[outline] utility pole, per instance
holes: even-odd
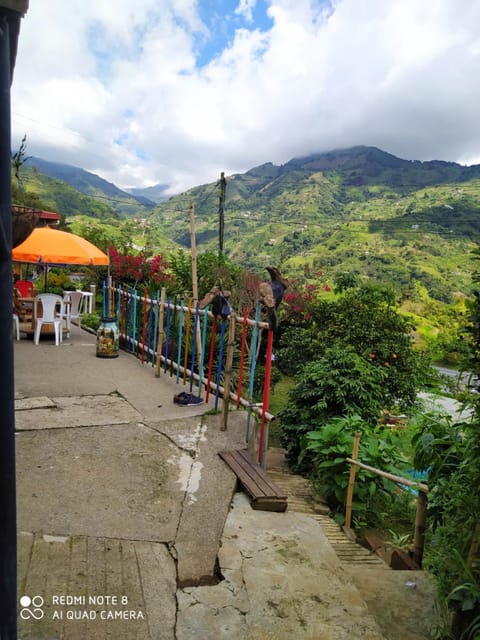
[[[226,181],[224,173],[225,172],[221,172],[220,183],[219,211],[219,252],[223,254],[224,242],[224,215],[225,203]]]
[[[11,169],[11,127],[10,88],[13,76],[21,16],[28,10],[28,0],[0,0],[0,301],[0,448],[0,636],[1,640],[17,640],[17,590],[16,499],[15,462],[14,372],[12,317],[13,301],[12,258]]]

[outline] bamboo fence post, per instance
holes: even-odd
[[[414,559],[421,568],[422,564],[423,554],[424,549],[425,531],[426,520],[427,498],[427,494],[420,490],[418,493],[416,515],[412,555]]]
[[[474,529],[469,551],[467,558],[467,566],[470,570],[472,568],[475,558],[479,557],[480,553],[480,523],[477,523]]]
[[[345,527],[349,529],[351,528],[351,523],[352,505],[356,471],[356,464],[351,464],[349,481],[348,486],[346,502]],[[352,460],[357,460],[358,456],[360,438],[361,434],[359,431],[356,431],[354,435],[354,440],[352,454]]]
[[[225,367],[224,390],[225,388],[222,408],[221,431],[226,431],[227,427],[230,395],[229,390],[232,371],[235,340],[235,328],[236,320],[235,315],[233,312],[229,318],[228,341]]]
[[[159,314],[158,328],[157,349],[158,349],[157,356],[155,376],[160,378],[161,360],[161,354],[163,345],[164,323],[164,311],[165,307],[166,291],[165,287],[162,287],[161,292]]]

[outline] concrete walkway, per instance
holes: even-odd
[[[227,432],[220,431],[219,416],[208,414],[209,406],[181,407],[173,403],[173,395],[182,389],[168,373],[156,379],[153,367],[123,352],[113,360],[95,358],[95,337],[76,330],[59,348],[47,340],[36,346],[29,339],[15,343],[18,551],[19,639],[112,640],[183,640],[225,638],[231,640],[346,639],[390,640],[374,619],[347,570],[341,565],[316,520],[288,511],[282,514],[253,511],[243,494],[235,494],[236,478],[217,455],[219,450],[244,447],[246,412],[231,412]]]

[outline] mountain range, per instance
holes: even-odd
[[[340,274],[348,272],[385,284],[393,284],[401,296],[419,296],[418,286],[434,301],[452,302],[457,292],[468,293],[471,287],[472,261],[470,255],[478,240],[480,229],[480,165],[464,166],[452,162],[405,160],[374,147],[359,146],[291,159],[283,165],[267,163],[227,178],[224,212],[224,252],[244,268],[262,272],[267,264],[279,265],[291,278],[306,269],[322,273],[325,280],[331,282]],[[165,247],[167,241],[171,249],[190,246],[189,207],[194,207],[198,251],[219,249],[220,189],[218,182],[201,185],[159,203],[127,193],[95,175],[78,168],[33,158],[27,162],[27,188],[35,190],[47,205],[72,219],[93,217],[105,224],[113,219],[142,220],[142,227],[133,232],[135,246]],[[158,193],[165,193],[165,185],[159,185]]]

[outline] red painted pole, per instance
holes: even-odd
[[[263,397],[261,423],[258,456],[258,461],[260,465],[263,460],[263,454],[265,431],[266,413],[269,407],[270,383],[273,346],[273,333],[272,329],[268,329],[267,346],[265,370]]]

